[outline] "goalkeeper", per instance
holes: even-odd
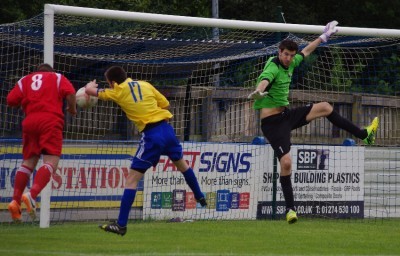
[[[290,154],[291,140],[290,142],[291,130],[301,127],[320,117],[325,117],[336,126],[349,132],[358,138],[362,139],[366,145],[374,144],[375,136],[378,126],[378,119],[376,116],[370,125],[364,129],[360,129],[351,122],[338,114],[328,102],[322,102],[292,109],[288,108],[289,103],[288,98],[289,92],[289,88],[293,71],[302,61],[314,51],[321,42],[327,42],[330,36],[337,32],[337,21],[332,21],[327,24],[322,35],[310,43],[298,54],[298,45],[293,41],[289,40],[285,40],[280,43],[278,51],[278,56],[269,58],[263,70],[258,79],[256,90],[247,97],[255,100],[253,108],[260,111],[261,128],[264,135],[268,140],[280,162],[280,181],[286,204],[286,219],[289,224],[295,223],[298,219],[294,206],[294,198],[291,180],[292,159]]]
[[[118,104],[126,114],[129,120],[133,121],[136,126],[142,135],[141,141],[131,164],[131,168],[127,177],[125,189],[122,197],[118,220],[107,224],[101,225],[100,228],[108,232],[112,232],[123,236],[127,231],[127,224],[130,210],[135,198],[138,183],[142,178],[147,170],[152,167],[157,165],[161,155],[167,155],[184,177],[186,182],[193,192],[196,199],[203,208],[207,205],[204,195],[200,188],[196,177],[192,169],[183,158],[183,151],[172,127],[166,120],[170,119],[172,115],[169,111],[169,102],[164,96],[149,83],[144,81],[135,81],[127,77],[126,71],[122,67],[116,66],[112,66],[106,70],[105,77],[108,83],[111,88],[105,89],[97,89],[98,85],[93,81],[88,83],[85,90],[88,95],[95,96],[102,100],[111,100]]]

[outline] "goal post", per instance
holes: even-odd
[[[45,23],[53,21],[54,14],[62,14],[110,19],[117,17],[122,20],[138,21],[143,22],[170,24],[189,26],[214,27],[221,28],[226,28],[267,31],[274,32],[285,32],[298,33],[317,34],[322,33],[325,26],[317,25],[291,24],[283,23],[263,22],[249,21],[194,17],[147,13],[123,11],[90,8],[59,5],[49,4],[45,4],[45,13],[47,21]],[[341,27],[337,35],[367,36],[388,37],[400,37],[400,31],[393,29],[379,29],[367,28],[345,27]],[[51,34],[51,28],[49,27],[49,31]]]
[[[284,205],[279,184],[275,187],[274,160],[273,153],[268,144],[263,144],[258,115],[247,96],[255,88],[255,82],[269,57],[275,56],[280,39],[291,38],[302,48],[321,34],[325,26],[216,19],[109,10],[46,4],[43,15],[26,22],[0,27],[0,36],[4,51],[10,57],[2,59],[2,68],[8,75],[0,77],[4,84],[0,98],[2,105],[0,131],[4,138],[18,137],[22,113],[8,109],[4,102],[6,91],[14,85],[17,79],[39,63],[49,63],[71,80],[77,90],[94,78],[104,87],[104,70],[111,65],[122,65],[133,79],[150,81],[169,99],[174,117],[171,121],[184,148],[184,159],[192,166],[209,202],[208,209],[200,209],[193,200],[193,195],[169,160],[163,157],[157,167],[148,171],[140,185],[130,219],[166,219],[178,217],[184,219],[256,219],[281,218]],[[397,216],[396,208],[400,204],[398,184],[391,182],[391,177],[398,175],[398,160],[400,139],[398,81],[395,74],[399,61],[396,57],[400,48],[400,30],[386,29],[341,27],[339,19],[339,31],[328,43],[320,45],[293,74],[290,102],[292,107],[323,101],[329,101],[339,113],[360,126],[367,125],[374,116],[380,115],[382,124],[377,136],[377,143],[381,148],[390,147],[387,151],[375,155],[376,148],[364,148],[361,142],[346,132],[337,129],[324,119],[319,119],[309,125],[292,132],[293,182],[300,215],[331,218],[353,218]],[[90,109],[80,109],[75,119],[66,115],[62,162],[48,186],[40,195],[40,227],[49,227],[50,221],[61,222],[68,220],[104,220],[116,217],[131,157],[135,152],[140,135],[116,104],[99,101],[98,105]],[[19,163],[17,155],[9,152],[18,152],[18,145],[4,143],[4,159],[0,163],[0,187],[5,180],[0,201],[1,211],[11,192],[13,172]],[[347,141],[352,147],[343,146],[343,140]],[[215,38],[215,28],[220,31]]]

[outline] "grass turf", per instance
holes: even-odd
[[[297,224],[289,225],[284,221],[197,221],[189,223],[169,223],[156,221],[138,222],[131,222],[128,226],[128,233],[123,237],[102,231],[97,227],[99,223],[66,223],[52,226],[47,229],[41,229],[36,225],[0,225],[0,255],[191,255],[195,256],[228,255],[373,255],[400,255],[400,219],[376,220],[337,220],[301,219]]]

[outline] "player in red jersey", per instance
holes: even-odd
[[[53,68],[48,64],[40,64],[36,71],[21,78],[7,96],[7,104],[11,107],[21,107],[25,114],[25,117],[22,123],[23,155],[23,160],[22,164],[17,171],[15,177],[13,199],[8,208],[12,218],[16,222],[21,222],[21,200],[26,204],[28,212],[32,219],[36,219],[36,199],[38,195],[50,180],[53,170],[57,168],[61,153],[63,137],[64,117],[63,107],[64,97],[67,101],[67,106],[66,110],[72,115],[76,115],[76,105],[75,90],[70,81],[63,75],[55,72]],[[28,193],[22,194],[26,187],[32,173],[36,166],[41,155],[43,156],[43,165],[37,170],[32,187]]]

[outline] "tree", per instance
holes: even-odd
[[[380,1],[342,0],[344,1],[330,0],[323,1],[307,0],[298,1],[292,0],[275,0],[263,1],[257,0],[253,1],[237,0],[220,0],[220,17],[229,19],[277,22],[276,14],[277,12],[277,6],[282,6],[282,12],[287,23],[318,25],[323,25],[332,20],[338,20],[341,26],[357,27],[386,28],[398,29],[400,26],[400,20],[396,15],[395,11],[400,9],[400,2],[384,0]]]
[[[400,20],[396,15],[396,11],[400,9],[400,1],[395,1],[383,0],[379,1],[343,0],[342,1],[332,0],[321,1],[309,0],[298,1],[292,0],[271,0],[267,1],[257,0],[250,1],[246,0],[219,0],[219,17],[223,19],[250,20],[256,21],[277,22],[277,7],[282,6],[283,17],[287,23],[323,25],[332,20],[339,20],[340,26],[359,27],[384,28],[398,29],[400,26]],[[34,1],[18,0],[3,0],[0,12],[0,24],[15,22],[30,18],[43,12],[45,2],[46,3],[96,8],[165,14],[201,17],[211,17],[211,0],[172,0],[168,1],[158,0],[116,0],[112,1],[100,0],[38,0]]]
[[[31,1],[19,0],[15,1],[11,0],[2,0],[2,7],[0,10],[0,24],[9,23],[29,19],[44,12],[44,7],[45,3],[64,5],[85,7],[105,9],[142,12],[189,16],[210,17],[211,15],[211,2],[208,0],[174,0],[170,1],[152,0],[140,0],[142,1],[122,0],[107,1],[101,0],[58,0],[54,1],[42,0]]]

